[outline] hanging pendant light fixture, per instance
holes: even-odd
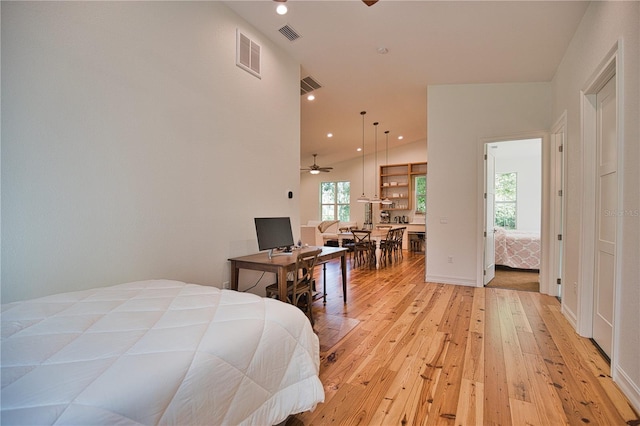
[[[365,152],[364,145],[365,147],[364,136],[364,127],[365,129],[364,121],[364,117],[367,111],[361,111],[362,121],[362,194],[357,200],[357,202],[364,203],[369,203],[370,201],[368,197],[367,198],[364,191],[365,181],[364,167],[365,159]]]
[[[387,130],[386,132],[385,130],[386,140],[386,156],[385,165],[388,165],[388,146],[389,130]],[[391,205],[392,203],[392,201],[386,196],[381,202],[381,204],[386,205]]]
[[[374,122],[373,124],[375,129],[375,151],[374,180],[374,185],[375,191],[374,196],[371,200],[371,203],[380,204],[382,200],[378,197],[377,190],[378,187],[377,176],[378,175],[377,170],[377,135],[378,122]]]

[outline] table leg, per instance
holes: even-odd
[[[379,269],[380,267],[380,262],[382,250],[381,249],[381,241],[380,239],[376,239],[375,243],[376,243],[375,255],[376,259],[376,269]]]
[[[347,273],[346,260],[346,256],[344,252],[341,255],[341,270],[343,289],[343,298],[345,305],[347,302]]]

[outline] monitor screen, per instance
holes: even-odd
[[[284,247],[290,247],[294,245],[290,217],[270,217],[266,218],[254,218],[259,249],[261,251]]]

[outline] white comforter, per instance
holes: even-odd
[[[249,294],[171,281],[145,281],[46,297],[1,306],[2,342],[1,424],[93,424],[268,425],[283,421],[288,415],[312,409],[325,398],[319,377],[319,343],[305,315],[294,306]]]

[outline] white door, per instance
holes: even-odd
[[[606,84],[596,95],[596,123],[597,128],[596,151],[596,238],[594,286],[593,338],[603,351],[611,357],[614,311],[614,292],[616,256],[615,247],[616,243],[617,207],[617,151],[616,98],[615,75]]]
[[[495,217],[494,213],[495,191],[495,158],[488,147],[488,144],[485,144],[485,195],[484,199],[485,209],[485,219],[484,234],[485,238],[484,259],[484,285],[487,285],[495,276]]]

